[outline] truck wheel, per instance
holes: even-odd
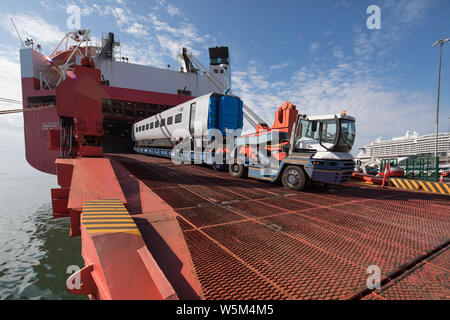
[[[283,186],[291,190],[295,190],[298,191],[303,190],[307,183],[307,178],[304,171],[301,167],[295,166],[288,166],[284,171],[282,177],[282,182]]]
[[[232,177],[239,178],[244,178],[246,175],[247,168],[244,165],[244,164],[233,163],[229,165],[229,172]]]

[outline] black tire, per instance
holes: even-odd
[[[233,163],[229,165],[229,172],[232,177],[239,178],[245,178],[247,174],[247,169],[244,165],[244,164]]]
[[[284,171],[282,177],[282,182],[283,186],[291,190],[294,190],[299,191],[304,189],[307,184],[307,177],[304,171],[301,167],[297,166],[288,166]]]

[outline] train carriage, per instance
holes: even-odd
[[[210,93],[191,100],[165,111],[140,121],[133,125],[133,138],[136,147],[159,148],[173,148],[181,139],[207,135],[209,129],[218,129],[225,139],[226,134],[226,130],[233,130],[242,129],[243,123],[243,104],[241,99],[235,96],[227,95],[216,93]]]

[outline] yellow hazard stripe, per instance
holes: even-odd
[[[430,191],[426,186],[426,185],[423,181],[419,181],[419,183],[422,187],[422,189],[428,192]]]
[[[401,179],[399,179],[397,180],[401,187],[401,188],[406,189],[407,189],[403,183]]]
[[[86,210],[83,210],[83,212],[90,213],[106,213],[110,212],[115,213],[127,213],[129,212],[125,209],[116,210],[112,209],[95,210],[90,209]]]
[[[104,223],[106,222],[98,223],[96,222],[92,223],[88,222],[84,222],[85,227],[89,229],[102,228],[107,228],[116,229],[119,227],[134,228],[132,229],[137,228],[134,222],[129,222],[125,223],[119,222],[120,223],[115,222],[115,223],[110,222]]]
[[[97,208],[124,208],[124,206],[122,205],[118,206],[120,205],[103,205],[99,206],[93,205],[86,205],[82,208],[90,209]]]
[[[390,180],[394,185],[394,186],[398,188],[399,186],[399,185],[395,178],[393,178]]]
[[[430,190],[432,190],[432,192],[436,192],[435,188],[434,188],[432,183],[428,182],[426,182],[426,183]]]
[[[406,179],[394,178],[390,178],[391,185],[395,186],[395,187],[404,189],[409,190],[418,190],[422,189],[423,191],[430,192],[438,193],[446,195],[450,195],[450,187],[447,183],[433,182],[418,180]]]
[[[419,185],[413,180],[409,180],[412,185],[413,185],[416,190],[420,189],[419,188]]]
[[[124,233],[136,235],[141,235],[140,231],[137,229],[119,229],[115,230],[109,229],[104,229],[98,228],[100,229],[92,229],[87,231],[90,233],[115,233],[119,232]]]
[[[436,187],[440,192],[441,193],[445,194],[444,190],[442,189],[439,183],[434,183],[434,184]]]
[[[89,213],[83,212],[83,215],[86,216],[93,217],[97,216],[106,217],[115,217],[128,216],[128,213],[126,212],[121,213],[109,212],[97,212]]]
[[[111,201],[107,202],[84,202],[85,205],[121,205],[123,204],[122,201]]]
[[[119,232],[140,235],[139,229],[130,215],[120,200],[108,200],[106,201],[100,200],[98,201],[90,201],[84,203],[81,221],[88,233],[115,233]]]
[[[449,188],[448,184],[444,183],[443,185],[449,194],[450,194],[450,186]]]
[[[412,190],[413,189],[408,180],[404,179],[405,180],[402,180],[407,187]]]
[[[112,218],[101,218],[95,217],[97,218],[86,218],[82,219],[82,221],[88,223],[92,223],[97,222],[95,223],[110,222],[117,222],[130,223],[128,222],[134,223],[134,220],[131,218],[125,218],[127,217],[121,218],[114,217]]]

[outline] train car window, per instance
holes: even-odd
[[[171,125],[173,122],[173,116],[171,116],[167,118],[167,125]]]
[[[153,121],[151,124],[150,122],[150,129],[153,129],[154,125]]]
[[[166,125],[165,124],[165,119],[161,119],[160,124],[162,126]]]
[[[179,123],[182,122],[182,113],[178,113],[180,114],[175,115],[175,123]]]
[[[141,126],[141,131],[144,131],[144,125]]]
[[[195,102],[191,104],[190,116],[190,120],[189,129],[191,134],[195,134],[194,133],[195,128],[194,128],[196,112],[196,102]]]
[[[135,127],[135,132],[138,132],[138,127]]]
[[[149,130],[149,124],[146,124],[146,130]]]
[[[159,126],[160,125],[158,120],[156,121],[155,122],[155,128],[158,128]]]

